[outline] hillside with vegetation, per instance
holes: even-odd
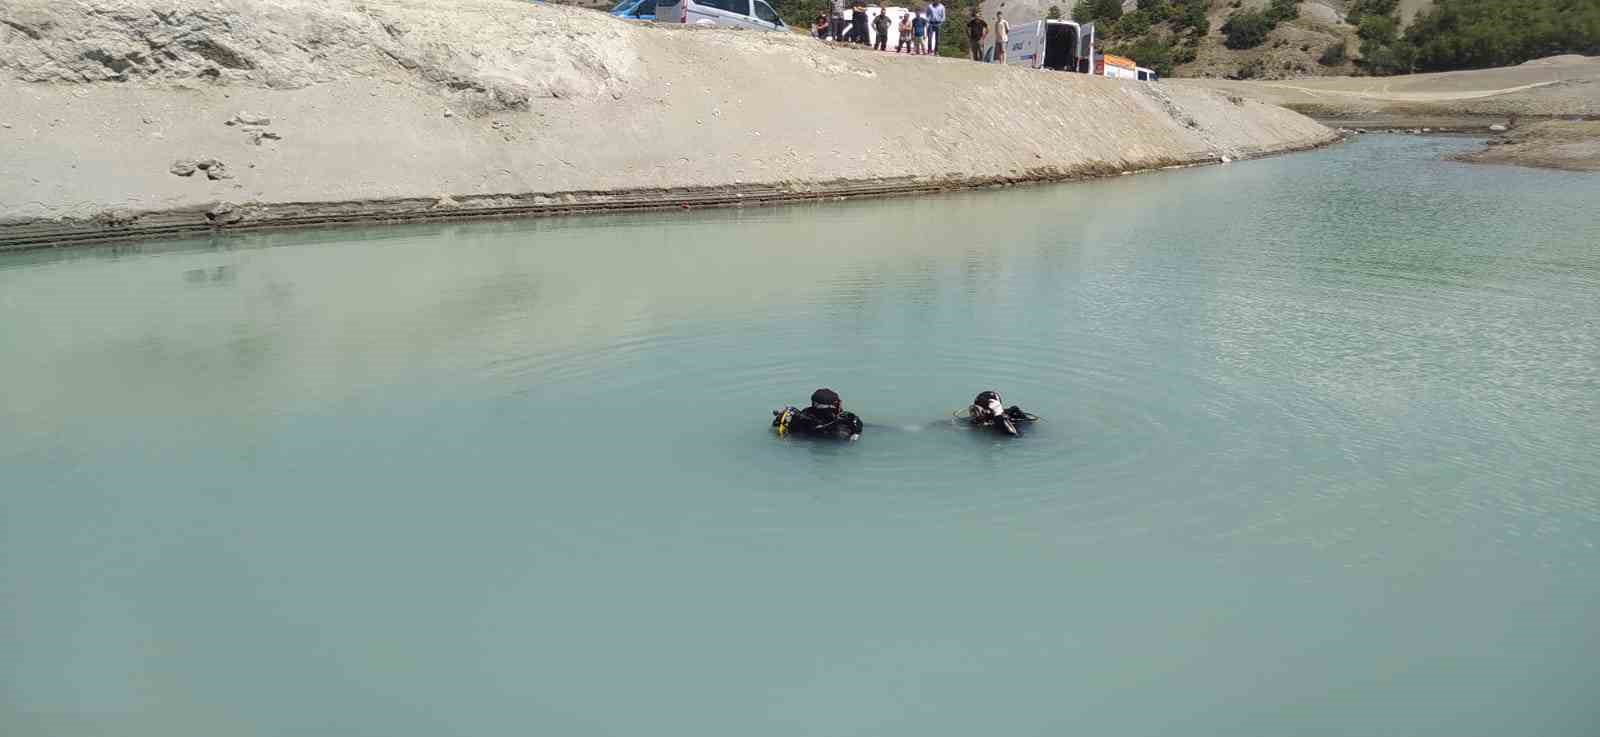
[[[989,21],[1001,10],[1014,25],[1048,17],[1095,23],[1102,49],[1133,58],[1167,76],[1279,79],[1309,76],[1384,75],[1497,67],[1560,54],[1600,55],[1600,0],[946,0],[949,22],[938,49],[942,56],[969,56],[966,22],[976,7]],[[802,33],[831,5],[831,0],[769,0],[787,23]],[[610,0],[564,0],[589,7],[610,6]],[[886,0],[885,4],[924,7],[926,3]]]
[[[986,0],[983,7],[986,18],[1002,9],[1014,24],[1042,17],[1041,5],[1075,21],[1094,21],[1103,49],[1135,58],[1168,76],[1282,79],[1302,76],[1383,75],[1505,66],[1559,54],[1600,54],[1600,0],[1217,0],[1056,0]]]
[[[1385,75],[1499,67],[1560,54],[1600,55],[1600,0],[1322,0],[1314,3],[1291,0],[1141,0],[1123,5],[1113,0],[1082,0],[1072,11],[1074,19],[1095,21],[1106,49],[1132,56],[1148,66],[1185,76],[1220,76],[1238,79],[1354,74]]]

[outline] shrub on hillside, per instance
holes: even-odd
[[[1138,0],[1137,7],[1138,11],[1145,13],[1154,22],[1164,22],[1172,16],[1172,4],[1167,0]]]
[[[1271,19],[1277,22],[1282,22],[1296,19],[1298,16],[1298,0],[1272,0],[1266,12]]]
[[[1231,14],[1221,29],[1225,36],[1225,44],[1228,48],[1237,50],[1253,48],[1262,44],[1276,24],[1263,12],[1252,10],[1241,10]]]
[[[1125,15],[1120,20],[1115,21],[1111,30],[1111,35],[1120,38],[1133,38],[1145,35],[1151,30],[1151,22],[1148,15],[1143,11],[1136,11]]]
[[[1192,43],[1180,43],[1173,46],[1171,60],[1174,67],[1193,62],[1197,59],[1198,53],[1194,44]]]
[[[1145,37],[1131,43],[1114,45],[1109,52],[1134,59],[1140,65],[1154,70],[1163,77],[1171,76],[1175,66],[1173,50],[1170,44],[1159,38]]]
[[[1362,71],[1370,74],[1379,75],[1407,74],[1414,70],[1415,49],[1408,44],[1401,43],[1385,46],[1371,46],[1364,43],[1362,47],[1362,57],[1360,64]]]
[[[1358,36],[1364,41],[1368,41],[1382,45],[1390,44],[1397,40],[1399,28],[1397,20],[1391,16],[1369,15],[1363,17],[1358,27]]]
[[[1111,21],[1121,18],[1123,13],[1121,0],[1079,0],[1074,7],[1072,13],[1072,20],[1081,23]]]
[[[1327,66],[1339,66],[1344,64],[1348,58],[1347,46],[1345,41],[1341,40],[1329,45],[1322,53],[1318,60],[1320,65]]]
[[[1234,79],[1244,80],[1253,79],[1261,76],[1265,68],[1264,63],[1259,57],[1244,64],[1240,68],[1232,77]]]
[[[1399,0],[1353,0],[1349,5],[1349,9],[1346,20],[1350,25],[1359,25],[1363,17],[1370,15],[1388,16],[1394,14],[1398,8]]]
[[[1207,0],[1184,0],[1183,5],[1173,13],[1173,24],[1176,31],[1187,31],[1196,36],[1204,36],[1210,33],[1210,23],[1207,13]]]

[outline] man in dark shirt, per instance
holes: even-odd
[[[978,9],[973,9],[968,25],[969,44],[974,61],[984,61],[982,43],[989,24],[978,14]]]
[[[800,409],[789,407],[772,412],[775,417],[772,424],[780,436],[793,432],[812,437],[858,440],[863,428],[863,423],[854,413],[842,411],[842,401],[837,393],[828,388],[820,388],[811,395],[811,407]]]

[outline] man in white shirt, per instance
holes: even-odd
[[[937,54],[938,44],[942,27],[946,19],[946,8],[940,0],[935,0],[928,8],[928,47],[931,53]]]
[[[1004,63],[1007,43],[1009,38],[1009,23],[1003,19],[1001,12],[997,11],[994,26],[995,42],[994,63]]]

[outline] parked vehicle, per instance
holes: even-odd
[[[610,11],[611,15],[623,18],[654,21],[656,17],[657,0],[622,0]]]
[[[1102,76],[1114,78],[1136,80],[1138,79],[1137,67],[1134,61],[1128,58],[1111,54],[1095,54],[1095,74]]]
[[[773,31],[787,30],[786,26],[776,11],[764,0],[656,0],[655,16],[658,22],[691,24],[706,26],[722,26],[739,27]]]
[[[1056,20],[1040,20],[1011,27],[1005,63],[1037,69],[1051,69],[1088,73],[1091,67],[1089,61],[1093,56],[1093,24],[1082,25],[1072,21]]]
[[[1136,70],[1139,80],[1153,82],[1159,81],[1159,76],[1154,70],[1143,67],[1137,67]]]

